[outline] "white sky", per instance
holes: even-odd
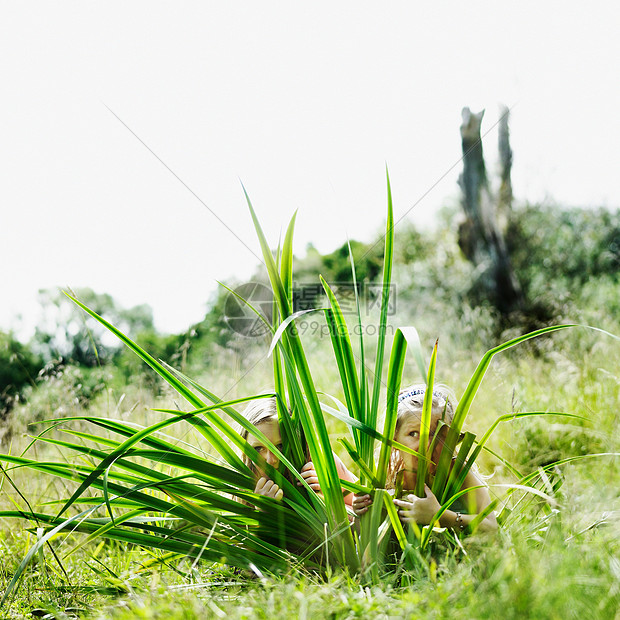
[[[512,106],[513,185],[518,199],[554,201],[574,205],[620,205],[619,159],[620,129],[620,23],[615,3],[515,2],[375,3],[371,2],[262,2],[89,2],[3,3],[0,12],[0,169],[2,290],[0,300],[0,329],[24,329],[37,318],[36,290],[55,286],[88,287],[111,294],[125,306],[150,303],[159,329],[176,332],[201,319],[217,279],[248,277],[258,261],[107,109],[107,105],[258,255],[259,251],[239,182],[243,180],[273,245],[294,211],[298,209],[296,251],[302,255],[308,241],[327,252],[349,237],[368,239],[381,227],[385,210],[385,162],[390,169],[397,218],[434,186],[409,215],[426,224],[440,206],[456,196],[460,154],[460,113],[462,106],[487,110],[483,127],[488,164],[495,161],[499,102]]]

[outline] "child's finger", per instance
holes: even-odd
[[[359,496],[355,495],[353,500],[352,505],[361,508],[366,506],[366,507],[372,504],[372,498],[368,495]]]
[[[311,460],[302,467],[300,473],[302,473],[311,469],[314,470],[314,466]]]
[[[278,485],[274,483],[273,482],[267,494],[270,497],[275,498],[275,497],[280,489]]]
[[[303,468],[300,474],[304,479],[308,479],[310,477],[315,477],[317,476],[316,472],[313,468],[309,468],[304,471]]]
[[[393,502],[396,505],[405,508],[409,508],[412,506],[412,502],[405,501],[397,499],[394,499]]]
[[[306,483],[312,487],[314,485],[319,484],[319,482],[318,477],[314,476],[310,477],[305,477],[304,475],[304,479]],[[302,486],[302,484],[300,481],[296,481],[298,486]]]
[[[258,492],[262,490],[267,480],[265,477],[260,477],[257,482],[255,488],[255,492]]]
[[[282,500],[283,496],[283,490],[279,488],[274,497],[275,500],[280,501]]]

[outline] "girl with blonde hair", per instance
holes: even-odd
[[[276,448],[281,451],[283,447],[275,397],[253,401],[247,406],[244,412],[244,417],[267,437]],[[284,496],[283,490],[246,456],[243,454],[243,461],[255,475],[256,481],[255,493],[280,501]],[[241,429],[240,434],[258,453],[268,464],[275,468],[279,465],[279,458],[270,451],[262,441],[249,433],[246,429]],[[300,474],[315,492],[320,493],[321,487],[313,464],[309,459],[302,468]],[[335,453],[334,456],[338,475],[341,479],[353,482],[357,480]],[[353,494],[343,490],[345,503],[351,505],[353,498]],[[282,474],[292,483],[291,473],[287,471]]]
[[[456,500],[439,518],[439,525],[463,531],[491,502],[488,488],[472,466],[464,481],[461,490],[472,488],[470,492],[464,495],[465,501]],[[415,451],[419,451],[419,445],[423,406],[426,389],[425,384],[415,384],[399,392],[397,415],[394,440]],[[453,393],[446,385],[434,385],[429,433],[429,446],[433,445],[428,471],[432,476],[435,472],[436,468],[450,424],[453,420],[456,400]],[[412,493],[403,494],[402,499],[393,499],[402,523],[415,523],[419,525],[427,525],[441,508],[439,502],[429,487],[425,485],[425,497],[420,498]],[[411,454],[393,448],[388,466],[386,488],[395,489],[397,476],[402,472],[403,490],[410,491],[416,488],[418,458]],[[367,494],[353,496],[352,508],[357,516],[364,514],[372,503],[372,498]],[[493,531],[497,529],[497,521],[493,511],[477,524],[480,531]],[[440,426],[434,445],[431,443],[437,431]]]

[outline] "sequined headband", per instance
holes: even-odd
[[[398,401],[399,404],[405,400],[406,400],[413,396],[425,394],[426,390],[424,389],[418,389],[399,394]],[[436,398],[441,398],[447,401],[447,399],[445,395],[435,391],[433,391],[433,396],[438,397]]]

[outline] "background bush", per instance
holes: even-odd
[[[0,332],[0,417],[5,416],[24,387],[28,385],[33,385],[42,366],[42,360],[31,348],[15,339],[12,334]]]

